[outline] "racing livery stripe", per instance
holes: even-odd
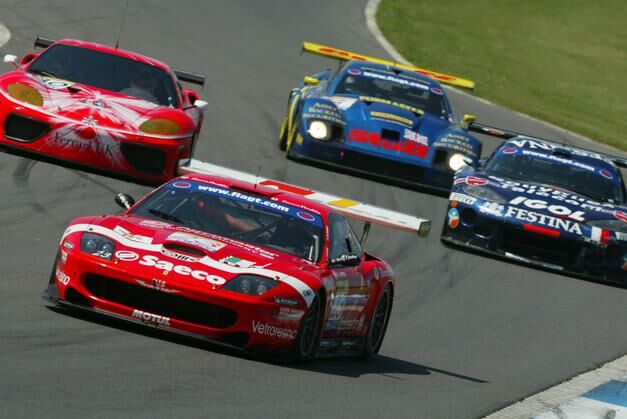
[[[307,284],[299,279],[283,273],[269,269],[252,267],[246,268],[229,265],[206,256],[198,260],[199,263],[216,270],[236,274],[254,274],[264,276],[289,285],[297,291],[309,306],[313,300],[315,293]],[[87,224],[78,224],[68,227],[64,233],[61,242],[70,234],[85,231],[102,235],[116,241],[125,246],[137,249],[154,252],[159,254],[162,247],[160,244],[146,244],[131,240],[108,228],[100,226]]]

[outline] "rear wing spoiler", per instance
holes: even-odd
[[[475,85],[473,81],[454,76],[412,66],[391,61],[355,53],[348,51],[309,42],[303,42],[302,51],[313,54],[345,61],[349,61],[353,60],[370,62],[387,65],[418,73],[433,79],[443,84],[474,91]]]
[[[467,130],[499,138],[504,140],[508,140],[518,136],[549,143],[559,146],[570,147],[562,142],[554,140],[545,139],[525,134],[477,123],[470,123]],[[627,168],[627,158],[618,156],[611,155],[588,149],[572,146],[572,148],[599,155],[604,158],[613,162],[617,166],[623,168]]]
[[[172,69],[177,78],[182,81],[186,82],[200,85],[204,87],[206,76],[199,74],[177,69]],[[47,48],[57,41],[47,38],[37,36],[37,37],[34,43],[35,48]]]
[[[315,202],[328,205],[338,212],[348,217],[369,223],[373,223],[396,229],[415,233],[422,237],[428,236],[431,225],[431,221],[413,216],[331,195],[246,173],[201,161],[192,159],[178,166],[178,174],[205,174],[228,177],[241,181],[279,189],[283,191],[300,195]]]

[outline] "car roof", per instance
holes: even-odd
[[[110,46],[97,43],[84,41],[73,39],[63,39],[54,43],[53,45],[57,45],[59,44],[85,48],[93,50],[140,62],[156,67],[168,72],[171,72],[170,67],[165,63],[138,53],[131,52],[123,49],[115,48]]]
[[[362,70],[367,69],[385,71],[387,72],[392,71],[399,75],[406,77],[408,77],[428,85],[431,87],[441,87],[439,83],[435,80],[421,74],[415,72],[392,66],[372,62],[366,61],[360,61],[355,60],[347,62],[342,72],[348,71],[350,69],[357,69]]]
[[[302,193],[311,193],[311,191],[306,189],[293,186],[292,188],[294,192],[286,192],[270,186],[269,182],[264,182],[266,185],[255,185],[251,183],[240,181],[227,177],[199,174],[190,174],[176,178],[201,182],[234,189],[246,194],[255,195],[281,203],[308,210],[319,213],[325,221],[329,213],[333,212],[332,208],[324,204],[307,199]],[[282,187],[285,188],[285,184],[281,183]],[[176,179],[169,182],[168,183],[176,181]]]

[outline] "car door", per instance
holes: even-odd
[[[362,265],[364,254],[358,239],[345,217],[334,212],[329,218],[329,276],[332,280],[332,286],[330,300],[330,312],[324,331],[340,334],[353,330],[358,326],[364,312],[369,295],[369,287],[365,280]],[[346,263],[346,259],[353,259],[352,266],[348,266],[352,263]]]

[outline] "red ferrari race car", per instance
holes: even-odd
[[[270,353],[291,359],[307,360],[319,355],[370,355],[378,352],[383,340],[392,307],[395,283],[392,268],[384,261],[361,249],[371,222],[427,236],[430,228],[430,221],[208,164],[193,165],[180,170],[188,173],[163,185],[135,204],[129,195],[117,194],[116,201],[127,210],[121,215],[83,217],[72,221],[63,235],[45,296],[49,301],[65,307],[86,310],[153,327],[204,339],[256,353]],[[356,218],[365,222],[364,234],[359,239],[345,217]]]
[[[0,76],[0,147],[12,152],[34,158],[80,166],[89,170],[151,183],[160,183],[175,177],[178,160],[190,158],[202,123],[203,112],[208,106],[195,91],[182,87],[180,81],[204,85],[205,76],[171,69],[163,63],[144,56],[108,46],[74,40],[54,41],[38,37],[34,46],[45,48],[44,52],[27,54],[18,63],[15,55],[5,55],[4,62],[13,64],[17,69]]]

